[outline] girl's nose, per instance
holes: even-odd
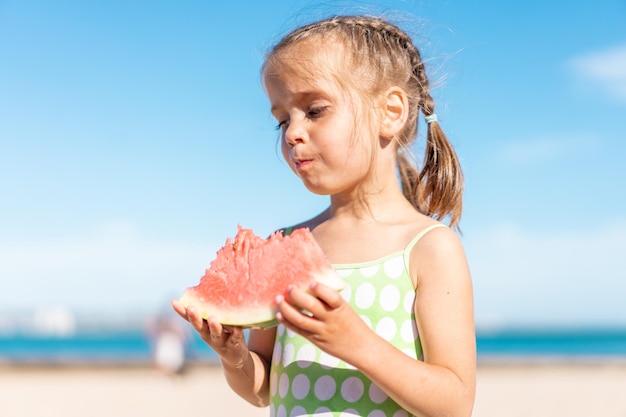
[[[306,139],[306,132],[301,122],[293,121],[292,119],[289,123],[284,133],[284,139],[286,143],[290,146],[295,146],[296,144],[304,142]]]

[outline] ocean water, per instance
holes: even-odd
[[[63,335],[13,334],[0,335],[0,363],[19,364],[147,364],[152,361],[154,346],[154,335],[142,330],[126,330],[118,332],[80,332]],[[553,330],[505,329],[503,330],[477,333],[478,360],[516,360],[525,359],[586,360],[626,360],[626,329],[557,329]],[[196,334],[189,336],[187,343],[187,360],[196,363],[212,363],[217,361],[217,356]]]
[[[600,360],[615,360],[626,361],[626,328],[586,328],[582,329],[505,329],[488,332],[477,332],[477,350],[479,359],[501,359],[508,360],[517,359]]]
[[[20,364],[149,364],[152,360],[155,348],[155,338],[150,334],[139,330],[133,331],[98,333],[85,332],[68,335],[51,335],[21,334],[0,336],[0,363]],[[218,357],[195,333],[186,342],[186,357],[188,361],[209,363],[217,361]]]

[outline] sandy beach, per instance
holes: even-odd
[[[174,416],[197,417],[268,416],[269,410],[252,407],[232,393],[226,384],[218,366],[192,366],[183,376],[169,377],[147,367],[42,367],[5,365],[0,368],[0,417],[84,417],[111,417]],[[585,416],[626,417],[626,363],[597,364],[553,364],[549,363],[521,364],[480,364],[478,372],[478,389],[474,417],[559,416],[572,417]]]

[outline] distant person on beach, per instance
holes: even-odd
[[[184,370],[186,364],[187,346],[190,338],[190,334],[185,327],[180,326],[180,321],[175,316],[167,315],[163,315],[158,317],[150,327],[151,338],[153,346],[153,364],[157,370],[165,374],[172,375],[181,374]]]
[[[242,328],[221,325],[213,316],[204,321],[196,309],[172,301],[175,310],[193,326],[203,339],[219,354],[226,379],[235,392],[253,404],[270,407],[270,416],[338,415],[381,416],[471,416],[475,394],[475,340],[471,278],[461,241],[453,229],[458,227],[462,209],[463,176],[457,155],[441,128],[422,56],[407,33],[384,19],[366,16],[337,16],[303,26],[286,35],[269,51],[262,69],[263,82],[280,132],[283,157],[310,192],[331,197],[328,210],[293,227],[308,227],[347,285],[340,293],[321,284],[312,284],[307,291],[290,287],[285,297],[277,295],[279,326],[268,330],[251,330],[246,341]],[[412,149],[421,118],[427,130],[423,165],[418,169]]]

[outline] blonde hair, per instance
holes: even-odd
[[[274,64],[288,47],[306,40],[332,39],[341,42],[351,55],[352,70],[359,70],[359,79],[350,83],[355,89],[366,88],[371,96],[379,95],[389,87],[396,86],[402,88],[408,96],[409,103],[408,118],[403,130],[394,138],[398,146],[397,163],[403,194],[419,211],[440,220],[449,216],[451,226],[458,226],[462,211],[463,175],[458,158],[450,142],[436,121],[428,123],[423,165],[421,171],[412,161],[410,148],[417,135],[419,112],[426,116],[435,115],[435,107],[421,54],[408,34],[395,25],[377,17],[361,16],[336,16],[300,27],[282,38],[267,54],[263,70]],[[342,84],[351,81],[343,79]]]

